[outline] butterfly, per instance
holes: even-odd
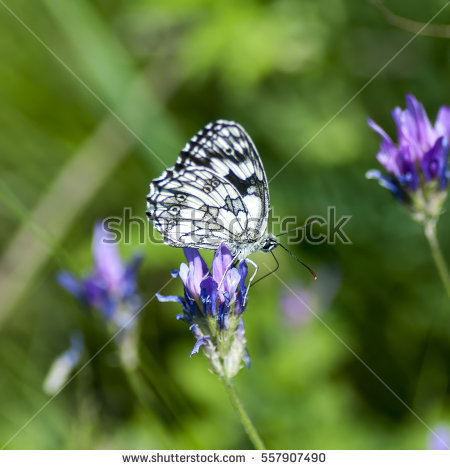
[[[269,252],[279,245],[276,237],[268,232],[268,223],[270,208],[268,183],[261,159],[255,146],[245,129],[238,123],[221,119],[208,124],[190,139],[181,152],[174,166],[166,170],[150,183],[150,191],[147,197],[147,215],[163,238],[164,243],[176,247],[189,247],[216,250],[224,241],[236,259],[243,259],[255,251]]]

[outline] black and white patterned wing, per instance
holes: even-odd
[[[266,176],[260,158],[254,145],[247,133],[240,125],[230,121],[220,120],[209,124],[197,133],[186,145],[181,152],[174,167],[167,170],[150,184],[150,192],[147,198],[147,214],[163,237],[165,242],[173,246],[187,246],[201,248],[216,249],[223,240],[233,246],[256,243],[266,235],[270,203]]]

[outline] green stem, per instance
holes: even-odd
[[[436,219],[432,218],[424,223],[424,228],[425,234],[430,246],[433,258],[447,293],[450,298],[450,278],[449,271],[442,253],[436,234]]]
[[[237,394],[231,379],[224,378],[222,381],[227,392],[230,400],[240,419],[241,423],[253,444],[256,449],[261,450],[266,450],[263,442],[245,410]]]

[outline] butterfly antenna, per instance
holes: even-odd
[[[285,235],[292,232],[300,230],[306,227],[311,225],[316,222],[318,222],[318,220],[313,220],[310,222],[306,223],[303,225],[289,230],[276,235],[275,236],[277,237]]]
[[[279,266],[280,266],[278,261],[273,252],[271,251],[270,253],[274,259],[276,263],[276,267],[271,271],[267,273],[260,278],[258,279],[252,284],[253,286],[258,282],[269,276],[278,270]]]
[[[278,247],[279,246],[285,250],[288,253],[301,264],[307,269],[309,270],[309,271],[313,276],[315,280],[317,280],[317,276],[313,270],[302,261],[295,255],[291,252],[284,246],[280,243],[278,243]]]

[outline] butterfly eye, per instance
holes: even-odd
[[[262,247],[262,251],[268,252],[273,250],[277,245],[277,242],[274,240],[270,238],[268,238],[265,242]]]

